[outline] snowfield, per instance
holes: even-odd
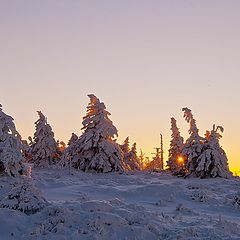
[[[39,170],[34,169],[32,176],[35,187],[40,190],[47,201],[43,200],[37,213],[28,215],[20,211],[14,210],[9,207],[1,205],[0,212],[0,240],[21,239],[54,239],[58,240],[71,239],[104,239],[108,240],[115,239],[191,239],[240,239],[240,178],[228,179],[185,179],[174,177],[167,173],[146,173],[124,174],[112,173],[104,174],[86,173],[79,171],[71,170],[71,174],[66,170],[53,169]],[[21,184],[17,178],[0,177],[0,203],[4,202],[13,185]],[[37,199],[32,197],[30,202]]]

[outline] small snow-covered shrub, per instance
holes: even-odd
[[[236,207],[240,209],[240,192],[239,192],[234,196],[233,201],[233,205]]]
[[[196,183],[191,183],[187,185],[187,189],[191,190],[202,189],[206,188],[206,186],[202,184]]]
[[[101,212],[99,211],[106,212],[110,212],[112,210],[112,206],[107,202],[103,201],[91,200],[93,201],[87,201],[82,203],[81,206],[83,210],[84,208],[84,211],[91,212]]]
[[[200,202],[207,202],[209,199],[207,192],[203,190],[196,190],[192,192],[190,197],[191,197],[192,200]]]
[[[182,203],[178,204],[176,207],[176,211],[180,211],[178,212],[185,210],[186,210],[186,209]]]
[[[0,202],[0,208],[7,208],[20,211],[23,212],[28,215],[33,214],[43,209],[47,202],[43,197],[40,192],[33,185],[30,179],[18,179],[20,180],[12,184],[10,192],[6,193],[6,196],[1,199]]]
[[[240,193],[238,190],[237,192],[233,192],[229,194],[225,195],[225,201],[222,203],[225,205],[227,205],[235,208],[240,210]]]

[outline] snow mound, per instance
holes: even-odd
[[[42,196],[39,190],[36,189],[33,184],[30,178],[18,178],[17,181],[12,182],[10,185],[10,191],[5,193],[0,199],[0,208],[6,208],[20,211],[28,215],[33,214],[43,209],[47,202]],[[5,187],[9,188],[9,186],[5,184]]]

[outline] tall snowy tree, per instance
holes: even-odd
[[[206,139],[204,143],[202,153],[199,157],[196,162],[196,166],[194,171],[195,172],[189,173],[194,175],[195,176],[203,178],[208,177],[219,177],[228,178],[232,176],[232,175],[229,170],[228,164],[228,160],[225,152],[220,145],[219,140],[222,136],[220,135],[218,131],[222,132],[224,131],[223,127],[213,125],[213,129],[211,131],[207,131],[206,136],[205,134]]]
[[[175,118],[171,118],[171,132],[172,130],[170,145],[169,154],[167,164],[168,168],[173,172],[177,172],[178,171],[184,167],[184,159],[181,155],[183,148],[184,144],[184,140],[183,137],[181,137],[179,130],[179,129],[177,126],[177,122]]]
[[[159,148],[155,148],[156,152],[154,154],[154,158],[153,156],[152,162],[153,170],[163,170],[163,160],[161,156],[161,149]]]
[[[190,109],[186,108],[183,108],[184,116],[185,120],[189,123],[190,127],[189,132],[190,136],[186,141],[183,148],[182,153],[184,157],[185,159],[186,157],[186,168],[188,172],[188,175],[193,175],[194,172],[197,166],[197,161],[202,152],[203,148],[204,138],[200,137],[199,134],[199,130],[197,127],[196,122]]]
[[[122,145],[119,145],[123,153],[123,167],[125,171],[131,170],[128,163],[129,159],[130,145],[129,141],[129,137],[127,137],[124,141]]]
[[[76,134],[72,133],[70,140],[68,142],[67,146],[64,150],[60,161],[59,164],[62,167],[70,167],[71,165],[72,160],[75,152],[76,152],[77,148],[78,144],[77,146],[78,136]]]
[[[17,131],[12,117],[6,114],[2,111],[2,106],[0,103],[0,173],[6,173],[7,175],[15,177],[21,175],[28,175],[28,168],[24,165],[23,161],[25,160],[23,156],[22,150],[22,146],[21,137]]]
[[[120,145],[121,148],[125,156],[126,155],[129,153],[130,149],[129,137],[127,137],[124,141],[122,145]]]
[[[51,127],[47,122],[47,118],[45,117],[41,111],[37,111],[39,118],[35,123],[36,129],[35,134],[34,132],[33,142],[31,145],[32,162],[33,162],[35,166],[43,167],[47,167],[50,165],[56,164],[59,159],[57,151],[57,144],[54,138],[54,134]]]
[[[87,107],[87,113],[82,122],[84,132],[80,137],[77,143],[77,149],[73,156],[72,165],[76,168],[85,171],[107,172],[116,171],[123,171],[123,153],[119,146],[114,139],[114,136],[118,136],[116,127],[114,126],[112,122],[109,118],[110,113],[106,109],[105,104],[98,99],[95,95],[91,94],[87,96],[90,98],[90,102]]]

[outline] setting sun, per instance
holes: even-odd
[[[181,156],[179,156],[177,160],[177,161],[179,164],[183,164],[184,162],[184,158]]]

